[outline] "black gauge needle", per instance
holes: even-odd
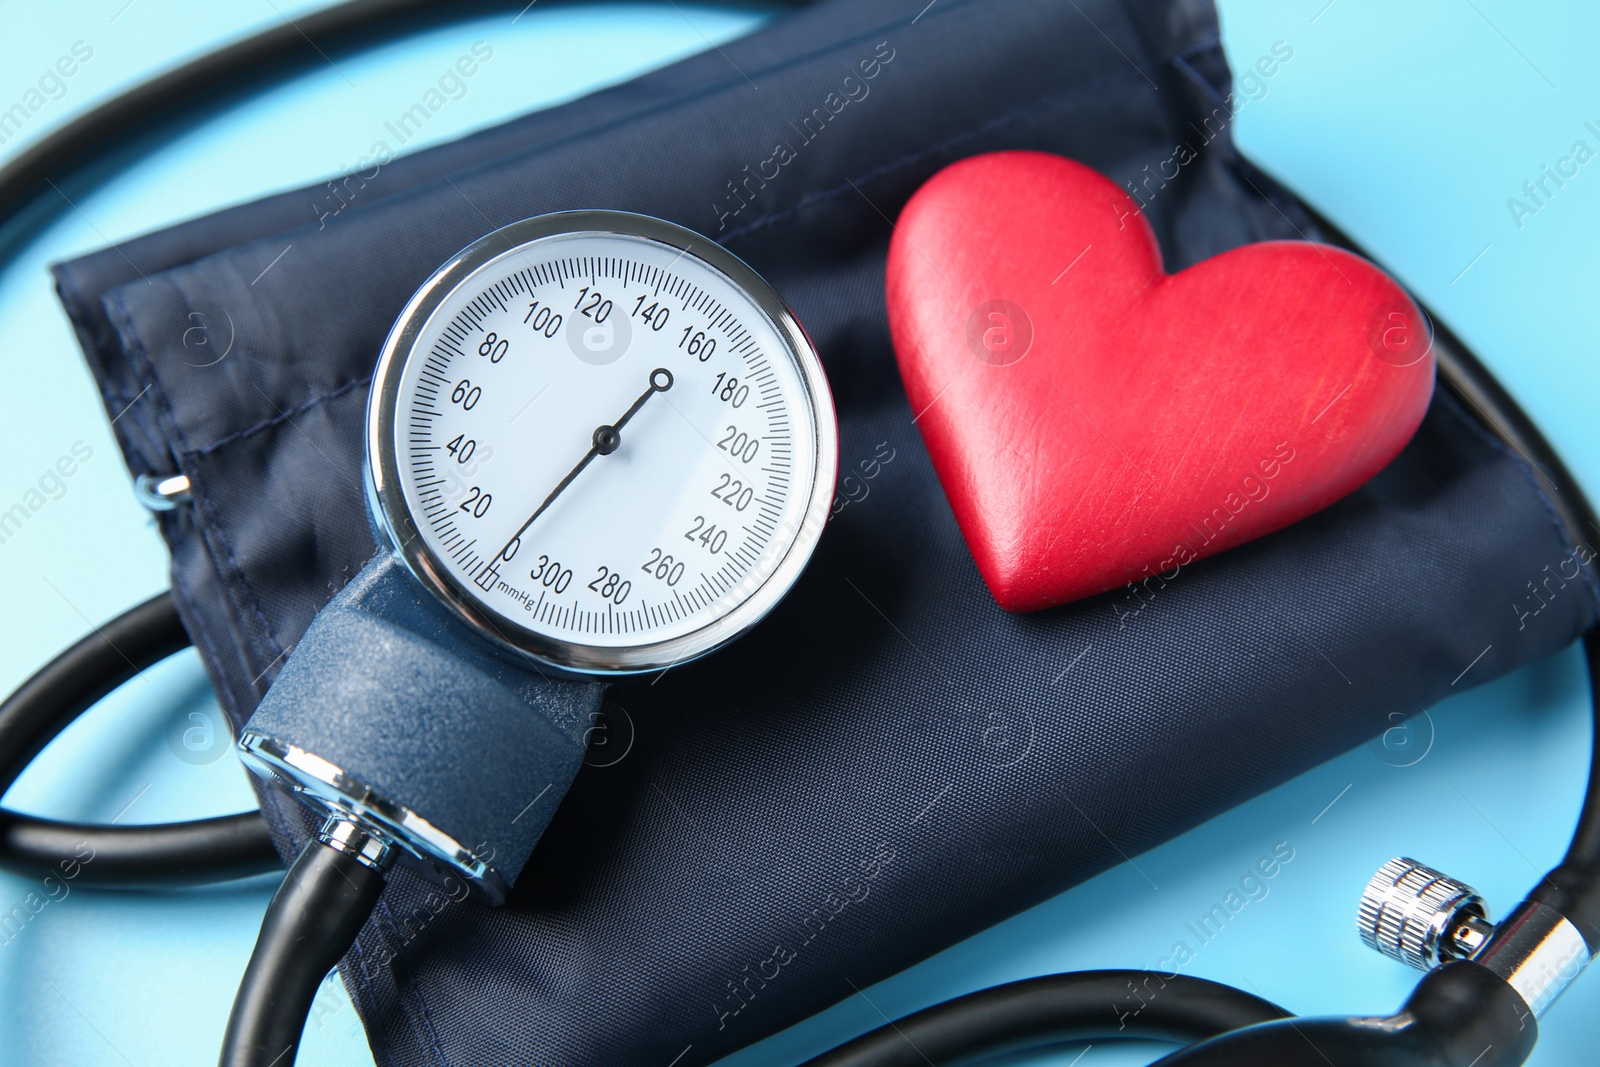
[[[609,455],[617,450],[621,443],[620,431],[654,394],[671,389],[674,377],[666,368],[657,368],[649,375],[649,386],[614,423],[600,425],[593,433],[591,446],[577,464],[555,487],[528,519],[508,541],[500,554],[501,559],[509,561],[514,552],[513,546],[518,544],[522,535],[597,456]]]

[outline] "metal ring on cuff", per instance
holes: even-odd
[[[147,509],[154,512],[170,511],[193,500],[192,484],[186,475],[166,475],[142,474],[135,479],[134,492],[137,499]]]
[[[362,829],[396,846],[418,863],[423,873],[439,881],[450,874],[458,875],[493,905],[503,904],[509,895],[509,885],[498,871],[452,837],[415,812],[388,799],[331,762],[301,748],[255,732],[244,731],[238,741],[239,756],[246,765],[267,778],[281,783],[330,814],[354,823]]]

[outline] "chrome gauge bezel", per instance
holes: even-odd
[[[385,342],[374,376],[367,411],[367,486],[369,502],[379,532],[416,580],[461,622],[494,644],[561,671],[589,675],[627,675],[659,670],[700,657],[738,637],[766,615],[788,592],[811,557],[828,518],[834,492],[838,457],[837,424],[830,391],[818,354],[799,322],[773,288],[744,262],[709,239],[687,229],[649,216],[611,210],[582,210],[541,215],[497,229],[459,252],[434,273],[407,303]],[[480,605],[472,592],[455,578],[424,539],[403,491],[395,434],[395,423],[404,368],[433,315],[450,294],[488,263],[523,252],[528,245],[547,237],[587,235],[633,237],[665,245],[679,255],[695,257],[745,294],[769,322],[797,365],[804,398],[810,409],[814,441],[809,498],[792,541],[773,545],[784,554],[762,585],[744,601],[701,628],[678,637],[622,647],[588,645],[557,638],[520,626]]]

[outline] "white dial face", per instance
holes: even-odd
[[[790,337],[749,293],[690,251],[631,234],[580,232],[539,237],[486,261],[446,294],[422,325],[400,372],[392,425],[396,473],[413,524],[432,560],[494,630],[521,629],[565,645],[617,650],[672,641],[711,627],[744,605],[772,578],[814,511],[819,425],[810,388]]]

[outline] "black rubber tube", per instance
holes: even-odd
[[[437,25],[454,23],[496,11],[516,10],[533,5],[521,0],[349,0],[329,7],[279,19],[261,31],[211,51],[122,92],[36,141],[0,168],[0,229],[16,217],[31,203],[70,176],[80,182],[101,180],[115,173],[114,168],[86,175],[85,162],[104,158],[137,138],[179,117],[224,105],[299,69],[314,69],[336,57]],[[57,210],[69,206],[64,194],[58,197]],[[807,0],[778,0],[789,7]],[[76,183],[74,196],[81,194],[84,186]]]
[[[11,871],[62,872],[78,859],[76,883],[79,887],[112,888],[171,888],[239,879],[283,870],[260,812],[252,812],[167,824],[114,826],[61,822],[0,810],[0,865]]]
[[[1335,1017],[1285,1020],[1241,1029],[1173,1053],[1151,1067],[1518,1067],[1525,1062],[1537,1041],[1538,1025],[1517,992],[1485,967],[1458,960],[1426,973],[1401,1011],[1387,1017]]]
[[[384,876],[348,854],[312,840],[299,855],[269,905],[230,1014],[219,1062],[220,1067],[292,1067],[313,997],[322,981],[349,949],[384,888]]]
[[[73,869],[78,886],[113,887],[168,886],[230,880],[283,869],[259,811],[173,824],[115,826],[59,822],[0,809],[0,867],[29,875]],[[37,671],[0,706],[0,796],[5,793],[39,752],[77,717],[142,670],[187,647],[190,642],[168,592],[133,607],[81,639]]]
[[[1583,937],[1591,955],[1600,954],[1600,778],[1600,628],[1586,635],[1584,643],[1594,709],[1593,726],[1595,750],[1591,760],[1586,794],[1571,844],[1560,864],[1550,871],[1528,895],[1528,899],[1554,908],[1569,920]]]
[[[0,796],[11,786],[37,754],[76,717],[139,672],[190,645],[169,593],[163,593],[138,605],[94,630],[44,665],[0,705]]]
[[[1571,843],[1561,865],[1592,870],[1600,865],[1600,692],[1593,691],[1596,683],[1600,678],[1600,630],[1590,632],[1585,639],[1585,651],[1591,684],[1597,747],[1596,758],[1591,762],[1585,802]]]
[[[1289,1013],[1263,999],[1225,985],[1198,978],[1131,970],[1104,970],[1042,976],[985,989],[936,1005],[881,1027],[806,1063],[803,1067],[925,1067],[930,1062],[946,1067],[972,1063],[997,1055],[1068,1042],[1137,1039],[1192,1043],[1251,1025],[1289,1018]]]
[[[31,201],[70,174],[80,174],[86,161],[103,157],[132,138],[187,111],[216,105],[220,96],[256,86],[295,67],[328,62],[325,53],[336,50],[353,36],[364,47],[380,34],[406,31],[431,7],[448,19],[459,19],[462,13],[434,0],[353,0],[321,10],[280,19],[260,32],[204,54],[117,95],[34,142],[0,169],[0,226],[4,226]],[[481,2],[458,5],[472,15],[495,5]]]

